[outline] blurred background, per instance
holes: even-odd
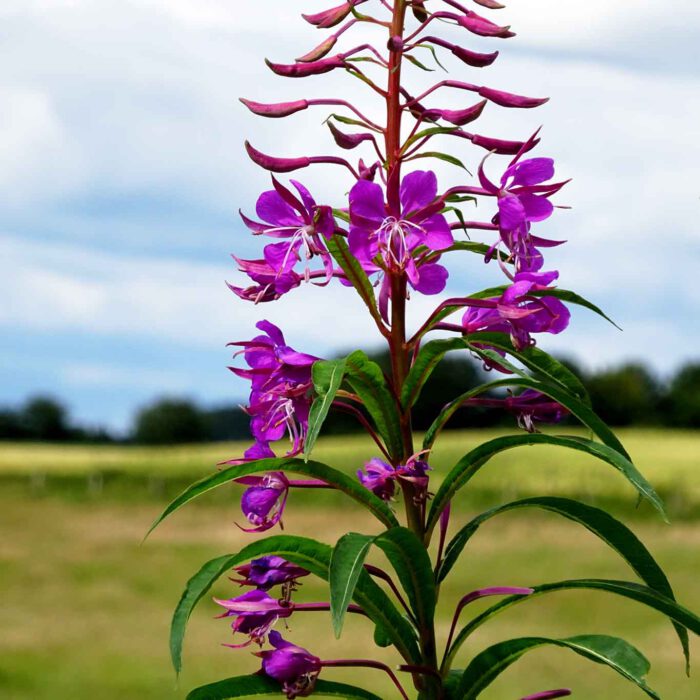
[[[356,92],[363,109],[376,114],[377,105],[361,95],[359,84],[342,75],[288,82],[269,73],[262,57],[286,63],[318,43],[318,34],[297,15],[325,8],[327,0],[234,2],[223,0],[3,0],[0,10],[0,325],[0,575],[4,587],[0,616],[0,696],[21,700],[49,698],[181,698],[192,685],[255,667],[253,661],[218,646],[229,638],[210,607],[196,616],[181,688],[175,688],[167,660],[167,618],[187,577],[207,558],[239,548],[237,493],[226,490],[179,516],[142,549],[137,546],[149,522],[171,495],[246,447],[245,386],[230,373],[227,342],[251,337],[261,316],[279,324],[296,349],[329,358],[359,346],[385,361],[360,304],[345,287],[301,288],[274,305],[249,306],[229,293],[224,283],[241,281],[229,253],[255,258],[261,246],[239,222],[238,207],[249,213],[270,179],[246,160],[243,139],[274,155],[293,156],[332,149],[323,111],[303,113],[283,122],[256,119],[236,100],[240,95],[263,102]],[[544,124],[538,155],[555,157],[558,178],[574,178],[556,199],[565,206],[539,228],[543,235],[569,242],[548,252],[548,265],[560,270],[560,284],[598,303],[624,330],[577,309],[567,332],[538,342],[580,372],[602,417],[622,429],[623,442],[668,502],[675,524],[668,530],[644,509],[634,510],[634,495],[598,465],[534,447],[525,469],[516,457],[502,457],[460,505],[462,516],[512,497],[544,492],[579,496],[631,518],[669,572],[683,603],[700,610],[695,576],[700,542],[700,309],[697,163],[700,158],[700,73],[697,56],[700,5],[686,0],[668,6],[655,0],[627,3],[520,0],[498,14],[519,36],[502,44],[498,63],[473,78],[491,86],[552,100],[535,111],[487,109],[478,128],[492,137],[522,139]],[[457,576],[447,597],[481,585],[530,584],[529,561],[545,561],[548,579],[588,575],[624,578],[630,575],[590,537],[544,516],[516,515],[481,535],[479,568]],[[699,679],[685,680],[669,624],[614,600],[560,597],[517,612],[480,642],[511,633],[607,631],[613,614],[655,664],[651,677],[663,696],[681,700],[700,697]],[[514,698],[535,677],[579,686],[580,697],[638,697],[616,681],[552,652],[515,666],[486,700]],[[452,394],[480,382],[482,369],[464,357],[452,357],[432,379],[416,415],[419,430]],[[435,462],[436,476],[479,439],[515,426],[484,409],[459,415]],[[341,417],[333,418],[319,454],[352,472],[372,453]],[[332,540],[346,526],[336,515],[343,502],[332,499],[291,507],[288,526]],[[453,271],[445,297],[500,284],[499,270],[473,256]],[[322,167],[301,176],[319,201],[338,203],[351,184],[344,175]],[[465,147],[457,154],[473,173],[484,152]],[[412,299],[413,321],[426,314],[440,299]],[[443,163],[437,170],[444,185],[464,177]],[[350,634],[340,651],[363,647],[362,637]],[[303,640],[328,632],[319,620]],[[469,46],[478,50],[493,46],[474,37]],[[337,533],[328,531],[326,515],[332,512]],[[438,78],[415,74],[416,85]],[[446,62],[460,78],[469,72]]]

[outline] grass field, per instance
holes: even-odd
[[[170,614],[186,580],[206,559],[235,550],[250,539],[234,526],[240,520],[237,493],[226,487],[177,514],[140,547],[140,541],[149,524],[171,494],[188,481],[208,472],[216,461],[240,453],[240,445],[217,445],[164,449],[2,445],[0,451],[0,580],[3,584],[0,611],[0,698],[11,700],[172,700],[183,698],[192,686],[256,668],[258,662],[245,651],[230,651],[219,644],[231,640],[226,621],[213,619],[216,606],[204,600],[193,617],[185,651],[185,668],[178,689],[168,661],[167,637]],[[610,506],[628,521],[666,569],[682,604],[700,611],[700,435],[688,433],[623,431],[620,435],[639,466],[667,500],[673,523],[669,528],[644,507],[634,511],[635,494],[614,470],[576,454],[538,447],[504,454],[487,467],[456,507],[455,523],[464,522],[475,510],[520,496],[538,493],[568,494]],[[469,545],[469,555],[443,586],[439,634],[445,635],[450,609],[460,594],[486,585],[522,585],[584,576],[635,579],[624,563],[588,532],[552,516],[516,512],[489,523]],[[463,651],[465,659],[488,644],[507,637],[544,633],[554,637],[589,632],[621,634],[637,645],[653,661],[649,682],[665,700],[700,699],[700,676],[685,679],[680,648],[669,623],[657,615],[609,594],[560,593],[522,604],[486,626]],[[482,699],[515,700],[537,690],[569,684],[581,700],[624,700],[644,697],[609,671],[561,651],[536,651],[513,666]],[[287,530],[332,542],[347,528],[371,533],[375,524],[337,495],[325,496],[319,506],[303,494],[292,494],[285,519]],[[290,619],[292,639],[327,658],[368,655],[369,624],[353,618],[340,642],[334,640],[325,613]],[[351,471],[368,455],[363,440],[322,441],[316,457]],[[490,433],[449,433],[434,461],[436,479],[460,455]],[[388,700],[396,696],[380,679],[366,671],[332,676],[361,682]],[[323,599],[322,586],[309,582],[301,590],[303,600]],[[239,590],[223,578],[213,593],[228,597]]]

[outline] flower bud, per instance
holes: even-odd
[[[267,155],[254,148],[247,140],[245,146],[247,152],[252,161],[261,167],[272,172],[282,173],[289,172],[309,166],[311,162],[310,158],[306,157],[292,158],[278,158]]]
[[[505,140],[473,134],[470,139],[474,144],[492,152],[505,155],[513,155],[519,153],[522,148],[528,146],[524,152],[535,147],[539,143],[539,139],[535,139],[528,143],[517,141]]]
[[[330,28],[338,24],[346,18],[350,13],[355,5],[359,4],[366,0],[350,0],[330,9],[313,14],[302,14],[303,19],[320,29],[325,29]]]
[[[439,117],[457,126],[463,126],[477,119],[481,114],[488,101],[484,100],[472,106],[462,110],[430,110],[430,112],[439,112]]]
[[[347,150],[353,149],[364,142],[373,139],[372,135],[366,132],[357,134],[347,134],[341,131],[334,125],[332,121],[328,121],[327,124],[332,134],[336,144],[341,148]]]
[[[502,9],[506,6],[499,3],[494,0],[474,0],[475,3],[489,9]]]
[[[306,63],[318,61],[327,55],[335,45],[337,41],[337,35],[332,35],[326,39],[313,49],[306,54],[300,57],[295,59],[298,62]]]
[[[295,101],[279,103],[260,103],[242,98],[238,99],[252,112],[257,115],[272,118],[278,118],[285,117],[308,108],[308,101],[303,99]]]
[[[282,64],[274,63],[266,59],[266,63],[273,72],[284,77],[299,78],[326,73],[345,65],[344,58],[339,55],[328,58],[315,61],[306,62],[291,64]]]
[[[531,98],[514,94],[485,87],[481,87],[478,91],[479,95],[503,107],[520,108],[534,108],[548,102],[549,98]]]
[[[500,26],[495,24],[473,12],[468,12],[466,15],[457,17],[458,24],[475,34],[481,36],[503,38],[509,38],[515,36],[515,33],[510,31],[510,26]]]
[[[475,67],[485,67],[490,65],[495,61],[499,54],[498,51],[491,53],[480,53],[468,50],[458,46],[454,46],[451,50],[454,55],[468,65]]]

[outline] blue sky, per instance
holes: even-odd
[[[296,17],[328,6],[328,0],[233,2],[229,0],[3,0],[0,12],[0,285],[5,301],[0,309],[0,403],[17,403],[31,393],[50,392],[62,397],[78,420],[125,429],[135,408],[158,395],[186,395],[211,404],[240,399],[245,389],[227,371],[227,341],[249,337],[260,315],[280,323],[297,349],[325,355],[373,340],[359,304],[343,289],[301,289],[278,304],[254,308],[228,293],[224,281],[238,279],[228,253],[253,257],[260,247],[242,228],[235,213],[239,207],[252,211],[256,196],[270,182],[246,160],[241,146],[245,137],[265,151],[292,156],[331,147],[321,125],[325,112],[306,112],[285,122],[255,119],[237,101],[238,95],[266,101],[359,91],[357,83],[343,76],[286,82],[268,72],[262,58],[288,62],[319,42],[318,32]],[[700,40],[700,5],[692,0],[678,0],[671,10],[658,0],[567,2],[559,0],[519,0],[497,16],[519,35],[497,46],[503,53],[494,67],[476,73],[449,63],[453,76],[552,100],[539,110],[519,111],[489,107],[479,123],[481,133],[519,139],[544,124],[540,154],[555,157],[559,176],[575,178],[556,201],[573,206],[542,225],[541,233],[570,242],[548,254],[552,265],[561,270],[561,283],[602,304],[625,330],[622,334],[590,314],[576,312],[568,333],[541,341],[544,348],[573,355],[590,367],[604,367],[626,359],[645,358],[662,376],[700,353],[699,221],[700,93],[697,47]],[[463,293],[501,282],[497,270],[470,259],[453,269],[449,293]],[[319,200],[341,197],[352,183],[331,169],[302,173]],[[477,148],[455,151],[472,170],[483,154]],[[442,183],[457,181],[459,174],[447,164],[438,169]],[[415,299],[414,317],[430,309],[434,300]],[[372,100],[358,94],[358,102],[372,112]],[[493,44],[469,39],[477,50]]]

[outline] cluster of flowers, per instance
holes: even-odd
[[[261,647],[268,641],[272,649],[260,651],[255,654],[262,659],[262,672],[280,683],[288,698],[305,697],[311,693],[321,668],[321,660],[306,650],[285,640],[279,632],[271,629],[278,620],[290,617],[296,607],[291,600],[291,594],[296,588],[298,579],[310,573],[278,556],[265,556],[235,568],[241,579],[231,579],[240,585],[255,586],[255,589],[237,597],[224,600],[214,599],[225,611],[221,618],[233,618],[231,625],[233,632],[247,635],[248,639],[242,643],[224,645],[234,648],[240,648],[255,643]],[[276,600],[267,592],[276,585],[282,585],[282,597]],[[302,608],[318,609],[312,604],[302,604]]]

